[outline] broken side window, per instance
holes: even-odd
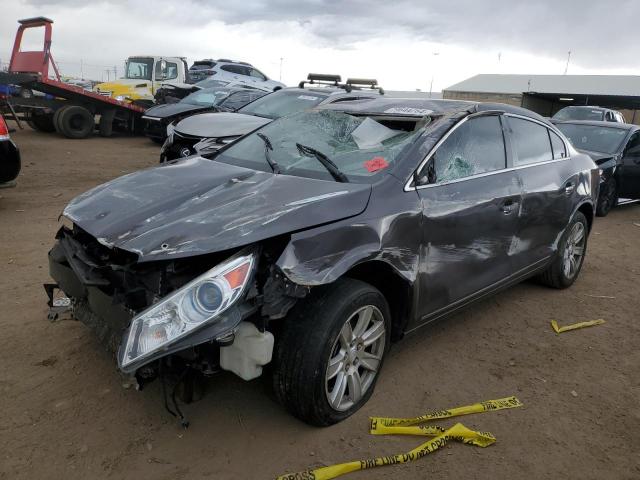
[[[453,131],[445,141],[437,150],[433,158],[436,175],[435,183],[442,183],[478,174],[502,169],[506,167],[505,143],[499,117],[495,115],[474,118],[470,119]]]

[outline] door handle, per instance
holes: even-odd
[[[565,194],[567,195],[571,195],[575,189],[575,184],[572,182],[568,182],[565,186]]]

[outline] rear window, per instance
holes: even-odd
[[[524,165],[546,161],[553,159],[549,134],[549,130],[545,127],[537,123],[519,118],[509,117],[509,123],[512,133],[513,140],[515,144],[516,156],[513,163],[517,166]]]
[[[327,98],[328,95],[314,92],[280,90],[267,95],[247,105],[239,110],[240,113],[249,114],[274,119],[314,107]]]
[[[556,113],[552,118],[556,120],[585,120],[602,121],[604,118],[604,114],[603,110],[583,107],[565,107]]]

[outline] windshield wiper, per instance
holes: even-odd
[[[266,160],[275,174],[280,174],[281,172],[279,165],[272,159],[270,153],[273,149],[271,142],[267,136],[260,132],[256,135],[264,142],[265,146],[265,150],[264,152]]]
[[[336,164],[331,160],[323,153],[311,147],[296,143],[296,146],[298,150],[302,155],[315,157],[327,170],[336,181],[344,183],[349,183],[348,179],[344,173],[340,171]]]

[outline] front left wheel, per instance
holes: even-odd
[[[328,287],[319,287],[294,307],[286,319],[275,349],[273,381],[275,392],[280,401],[293,415],[310,424],[318,426],[326,426],[342,421],[354,413],[366,403],[372,394],[390,342],[390,316],[388,304],[379,290],[364,282],[344,277]]]

